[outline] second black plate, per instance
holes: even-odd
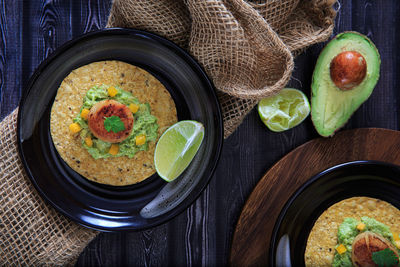
[[[313,177],[309,180],[294,193],[285,205],[280,214],[275,224],[274,230],[272,234],[269,255],[269,266],[304,266],[304,255],[307,243],[308,236],[315,222],[324,211],[334,204],[347,198],[365,196],[380,199],[400,208],[400,200],[399,196],[400,188],[400,168],[399,166],[377,161],[355,161],[338,165],[323,171]]]

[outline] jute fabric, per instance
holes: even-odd
[[[290,78],[294,67],[293,58],[308,46],[325,40],[331,35],[335,13],[332,8],[334,0],[257,0],[251,1],[233,0],[115,0],[113,4],[108,22],[108,27],[129,27],[147,30],[168,38],[184,48],[198,60],[214,82],[223,112],[225,137],[229,136],[237,127],[259,99],[272,95],[286,85]],[[81,227],[57,212],[41,198],[26,175],[18,155],[16,140],[16,121],[18,109],[16,109],[0,123],[0,266],[20,265],[25,266],[72,265],[86,245],[96,236],[97,232]]]
[[[16,109],[0,123],[0,238],[0,266],[37,266],[73,264],[86,245],[96,236],[97,232],[90,230],[79,225],[60,214],[52,207],[43,201],[27,176],[23,168],[17,149],[17,143],[16,130],[18,109]]]
[[[309,0],[305,1],[293,0],[247,0],[114,0],[107,26],[112,27],[123,27],[147,30],[165,37],[188,50],[190,54],[194,56],[203,67],[215,85],[223,113],[225,137],[229,136],[238,126],[246,115],[256,104],[260,99],[278,93],[288,82],[294,67],[294,56],[307,47],[318,42],[325,41],[333,32],[335,12],[332,6],[336,0]]]

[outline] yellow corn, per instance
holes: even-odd
[[[131,103],[129,106],[129,110],[130,109],[132,113],[136,113],[139,109],[139,106],[135,104]]]
[[[92,137],[86,137],[85,140],[86,145],[90,147],[92,147],[93,143],[92,139],[90,138]]]
[[[108,89],[108,93],[110,97],[114,97],[118,92],[118,91],[114,86],[110,86]]]
[[[360,231],[363,231],[364,230],[366,225],[363,223],[359,223],[356,228]]]
[[[400,240],[396,240],[398,241],[395,241],[396,246],[399,250],[400,248]]]
[[[146,136],[144,135],[138,135],[140,136],[136,136],[135,141],[136,145],[142,145],[144,144],[146,140]]]
[[[400,241],[399,233],[397,232],[392,232],[393,238],[395,241]]]
[[[73,123],[69,125],[69,129],[72,134],[78,133],[81,129],[80,125],[77,123]]]
[[[114,155],[118,154],[119,148],[118,144],[112,144],[109,150],[109,154]]]
[[[340,244],[336,249],[339,254],[342,254],[346,252],[347,251],[346,247],[342,244]]]
[[[81,117],[85,120],[87,120],[90,110],[85,108],[83,109],[82,109],[81,113]]]

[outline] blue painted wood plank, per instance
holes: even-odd
[[[22,41],[22,1],[13,1],[1,0],[0,3],[0,121],[13,110],[17,106],[21,93],[21,79],[22,47],[19,45]]]

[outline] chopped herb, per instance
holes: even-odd
[[[399,258],[396,255],[391,249],[387,248],[386,249],[372,253],[372,260],[380,267],[382,267],[397,266],[399,262]]]
[[[125,130],[125,126],[124,124],[118,116],[113,116],[109,117],[106,117],[104,121],[104,125],[105,129],[109,132],[112,131],[115,133]]]

